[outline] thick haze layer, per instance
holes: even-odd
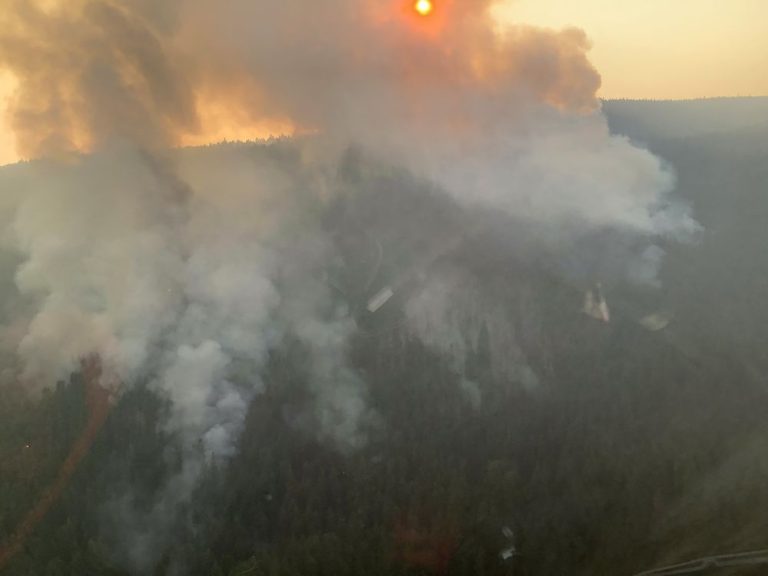
[[[578,29],[553,32],[518,25],[498,36],[486,1],[436,0],[433,15],[421,18],[402,0],[257,1],[169,0],[76,0],[44,6],[25,0],[9,0],[0,17],[0,65],[10,69],[19,82],[10,111],[19,147],[25,156],[46,159],[0,172],[0,224],[15,283],[1,342],[18,360],[17,377],[36,386],[49,386],[76,370],[80,359],[95,352],[125,387],[144,381],[172,402],[169,430],[179,436],[185,461],[150,517],[134,519],[133,562],[142,571],[161,553],[157,539],[146,537],[150,526],[160,531],[170,510],[190,494],[206,463],[233,455],[250,399],[264,388],[260,377],[269,354],[289,339],[306,348],[307,389],[313,408],[297,420],[343,451],[361,447],[375,418],[368,407],[365,382],[346,362],[348,340],[356,331],[355,317],[327,280],[326,270],[337,263],[332,232],[323,227],[323,214],[338,191],[335,175],[340,154],[356,145],[381,163],[403,168],[446,193],[461,206],[508,219],[509,227],[531,230],[527,251],[570,256],[571,245],[593,246],[595,237],[621,238],[611,257],[620,264],[613,274],[652,285],[664,251],[656,243],[690,236],[697,228],[685,209],[670,201],[675,178],[656,157],[609,133],[594,96],[601,80],[585,56],[590,43]],[[207,124],[220,121],[260,127],[281,126],[303,135],[290,152],[282,144],[258,161],[230,148],[180,157],[166,151],[212,129]],[[415,331],[431,345],[441,345],[429,332],[444,329],[439,309]],[[590,257],[572,259],[571,268],[604,252],[590,249]],[[417,301],[410,303],[409,315],[419,318]]]
[[[587,60],[588,41],[581,31],[550,32],[518,25],[497,36],[487,2],[440,1],[431,17],[419,17],[405,1],[308,3],[296,0],[277,3],[230,2],[224,6],[204,0],[149,3],[125,0],[109,2],[78,1],[43,10],[21,1],[4,13],[0,58],[20,82],[11,111],[20,150],[27,156],[97,148],[116,141],[129,141],[153,148],[182,143],[191,134],[205,130],[200,123],[212,109],[225,107],[243,122],[261,126],[290,124],[296,130],[323,134],[323,151],[357,141],[388,159],[437,180],[462,200],[476,201],[550,223],[569,226],[583,217],[598,225],[623,224],[644,233],[673,232],[678,223],[663,221],[658,197],[671,191],[672,179],[652,156],[608,135],[607,127],[596,111],[599,77]]]

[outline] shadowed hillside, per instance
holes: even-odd
[[[321,215],[339,256],[318,276],[330,285],[340,305],[350,306],[357,329],[351,340],[350,362],[370,386],[370,403],[376,414],[365,446],[343,454],[315,438],[307,352],[301,340],[289,338],[268,356],[264,393],[252,401],[236,455],[227,466],[211,465],[190,502],[179,506],[167,531],[168,549],[154,574],[247,575],[622,575],[711,554],[768,547],[768,526],[762,512],[768,499],[768,393],[765,374],[768,369],[768,260],[762,252],[768,241],[768,152],[759,119],[768,104],[758,99],[729,102],[654,103],[606,102],[604,107],[613,130],[643,143],[675,167],[680,192],[705,228],[696,245],[669,246],[659,289],[641,289],[616,282],[603,287],[611,322],[605,323],[584,313],[584,291],[593,286],[524,246],[519,228],[464,210],[423,182],[351,152],[337,175],[341,192]],[[5,572],[9,575],[124,574],[124,534],[135,527],[127,509],[151,509],[161,483],[180,467],[179,449],[163,424],[169,407],[146,385],[128,391],[115,406],[93,447],[58,502]],[[84,381],[77,374],[36,405],[4,393],[0,402],[0,539],[7,539],[65,460],[69,447],[87,425]],[[181,151],[190,158],[232,153],[284,163],[286,156],[260,144]],[[371,299],[388,287],[393,295],[373,313]],[[663,324],[647,323],[648,317],[663,312]]]

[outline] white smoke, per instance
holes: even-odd
[[[37,387],[49,386],[77,371],[80,359],[97,353],[109,378],[120,381],[124,389],[145,382],[171,405],[167,431],[179,440],[183,461],[177,476],[171,479],[148,517],[132,519],[140,533],[152,530],[158,541],[176,506],[189,498],[204,470],[234,456],[251,400],[265,389],[261,377],[270,351],[281,346],[287,333],[300,340],[309,353],[308,383],[316,432],[323,441],[345,452],[363,446],[370,415],[364,382],[347,364],[347,343],[356,323],[343,308],[335,308],[327,288],[317,281],[316,271],[325,267],[329,241],[311,211],[317,194],[301,189],[299,162],[284,166],[266,156],[267,147],[248,154],[183,155],[174,165],[124,150],[87,156],[67,164],[30,163],[0,172],[0,188],[7,197],[5,247],[19,255],[14,273],[19,297],[32,304],[3,329],[2,342],[18,355],[18,377]],[[126,541],[141,538],[136,534],[125,534]]]
[[[329,241],[310,212],[317,193],[299,190],[300,180],[273,161],[232,154],[181,161],[177,167],[181,179],[172,179],[149,158],[122,150],[83,158],[72,164],[30,164],[11,168],[2,189],[17,202],[5,214],[9,222],[6,246],[22,257],[15,274],[18,293],[35,301],[25,334],[16,343],[22,369],[21,377],[33,384],[48,385],[76,371],[80,359],[96,351],[108,372],[127,385],[144,378],[172,399],[179,420],[173,425],[194,438],[207,437],[212,446],[224,446],[225,432],[232,443],[251,396],[262,388],[258,376],[270,350],[278,346],[287,330],[295,333],[311,352],[318,395],[338,381],[351,396],[364,388],[345,366],[345,346],[355,322],[343,310],[330,317],[324,309],[331,305],[328,288],[316,280],[314,272],[323,268]],[[349,439],[338,433],[338,422],[327,435],[340,443],[360,443],[356,423],[347,423]],[[355,410],[339,409],[354,419]],[[232,453],[231,444],[222,451]],[[289,169],[301,170],[299,163]]]
[[[337,153],[355,142],[382,159],[436,182],[461,203],[502,212],[541,228],[540,241],[557,245],[572,243],[606,228],[641,237],[653,244],[660,239],[689,239],[699,226],[672,197],[675,176],[655,156],[610,133],[595,96],[601,79],[588,60],[589,41],[583,32],[573,29],[554,32],[517,24],[499,33],[490,1],[440,0],[430,18],[419,17],[406,0],[255,1],[169,0],[152,3],[136,0],[74,0],[43,11],[14,0],[5,15],[7,35],[0,35],[0,58],[16,75],[20,88],[11,114],[22,149],[32,154],[83,147],[94,148],[125,139],[153,148],[176,142],[203,130],[211,109],[228,110],[242,124],[257,126],[289,121],[297,130],[321,135],[314,152],[332,165]],[[648,257],[642,278],[655,283]]]
[[[491,374],[496,380],[529,390],[537,386],[538,379],[526,356],[525,347],[539,339],[539,326],[536,321],[535,298],[525,286],[505,285],[501,297],[495,289],[480,285],[483,281],[454,269],[439,269],[433,271],[420,290],[406,302],[405,312],[410,330],[426,345],[452,362],[454,371],[462,377],[467,374],[470,358],[481,352],[487,354]],[[479,405],[482,392],[477,383],[461,380],[461,387],[471,404]]]
[[[663,254],[661,242],[689,238],[698,228],[686,209],[673,201],[674,176],[656,157],[609,133],[595,96],[601,80],[586,57],[590,45],[584,32],[542,30],[520,25],[498,34],[488,0],[436,0],[434,16],[422,20],[402,0],[227,0],[73,0],[43,7],[35,0],[10,0],[0,17],[0,67],[9,67],[19,84],[10,112],[22,155],[58,158],[0,170],[0,237],[9,252],[20,306],[15,317],[7,319],[0,340],[18,358],[18,376],[36,387],[49,386],[76,370],[80,359],[97,352],[107,372],[128,387],[144,380],[172,402],[169,430],[181,439],[185,461],[155,513],[161,516],[191,493],[204,466],[234,454],[250,400],[265,388],[261,378],[268,354],[290,335],[306,347],[311,396],[320,437],[346,451],[362,446],[372,417],[363,380],[346,362],[348,340],[356,329],[355,320],[322,279],[334,253],[318,219],[340,153],[352,144],[433,184],[463,206],[482,208],[536,230],[533,247],[549,254],[607,231],[631,239],[622,272],[634,281],[655,284]],[[485,322],[503,374],[531,382],[513,325],[493,307],[476,310],[476,293],[439,277],[406,310],[415,330],[430,346],[459,349],[460,365]],[[215,129],[205,119],[223,117],[249,127],[286,122],[310,137],[291,160],[268,154],[254,158],[236,150],[167,154],[167,148]],[[93,156],[71,156],[76,150],[96,152]],[[133,145],[151,153],[130,152]]]

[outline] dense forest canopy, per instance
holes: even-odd
[[[695,245],[670,244],[658,287],[642,289],[610,280],[599,289],[611,311],[609,323],[583,313],[584,293],[602,278],[574,275],[553,260],[533,258],[525,249],[507,250],[505,223],[477,227],[477,216],[459,211],[427,184],[350,151],[338,177],[343,186],[374,191],[369,195],[342,196],[322,217],[344,257],[323,272],[337,299],[351,306],[357,328],[350,340],[350,363],[367,381],[373,415],[366,422],[366,440],[348,450],[323,440],[311,405],[310,356],[299,337],[270,352],[263,373],[264,392],[252,399],[234,457],[209,464],[189,500],[178,503],[149,543],[139,538],[162,486],[183,465],[179,441],[163,424],[171,407],[146,382],[112,398],[106,417],[59,496],[2,573],[10,576],[121,575],[145,569],[132,565],[138,552],[160,558],[149,572],[156,575],[471,575],[627,574],[704,555],[768,547],[768,525],[763,510],[768,501],[768,397],[764,382],[768,364],[768,260],[763,255],[768,217],[768,120],[718,124],[707,130],[666,122],[669,108],[693,118],[705,104],[607,102],[602,105],[613,130],[647,146],[675,167],[678,193],[689,201],[705,232]],[[86,366],[35,399],[10,384],[0,393],[0,542],[12,542],[19,525],[57,477],[72,448],[94,421]],[[178,152],[191,158],[230,153],[291,163],[290,142],[270,144],[233,144]],[[763,101],[713,103],[732,109],[724,118],[754,117]],[[440,298],[446,298],[448,322],[425,338]],[[394,294],[375,312],[369,311],[370,297],[388,285]]]

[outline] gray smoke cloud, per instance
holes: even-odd
[[[317,272],[327,267],[331,242],[314,213],[315,193],[302,189],[300,162],[279,162],[261,154],[220,153],[183,155],[174,162],[173,179],[153,156],[121,150],[94,154],[70,164],[41,162],[14,166],[0,173],[0,188],[16,196],[5,216],[5,248],[19,256],[3,274],[15,277],[15,298],[30,304],[2,329],[6,352],[16,354],[18,368],[7,376],[23,380],[31,389],[49,386],[78,370],[78,359],[97,353],[110,380],[122,382],[123,390],[143,382],[171,403],[165,431],[178,440],[181,465],[148,512],[130,511],[130,497],[120,502],[123,555],[138,574],[149,570],[167,545],[176,510],[191,497],[204,471],[234,456],[251,400],[265,390],[261,377],[270,352],[283,346],[287,337],[297,338],[308,351],[308,383],[311,398],[312,431],[324,442],[344,453],[362,447],[374,416],[368,404],[366,384],[347,363],[348,339],[356,325],[346,308],[337,306]]]
[[[82,149],[95,149],[115,140],[138,143],[151,148],[174,144],[176,132],[195,129],[196,119],[194,92],[185,80],[185,72],[176,65],[162,38],[169,31],[167,19],[171,6],[168,2],[151,3],[128,1],[119,2],[84,0],[62,3],[9,0],[0,15],[0,65],[10,70],[20,83],[11,105],[10,122],[16,134],[18,152],[24,157],[55,155]]]
[[[469,359],[485,346],[491,376],[497,381],[507,382],[511,386],[531,391],[539,385],[539,377],[531,367],[525,351],[526,346],[540,341],[540,326],[537,320],[535,295],[528,286],[506,284],[500,289],[484,285],[480,279],[455,268],[451,267],[434,270],[421,287],[406,303],[405,313],[410,329],[425,345],[449,358],[457,375],[467,375]],[[470,404],[478,408],[482,402],[482,389],[477,383],[463,379],[460,386]]]
[[[348,340],[356,333],[355,318],[325,277],[337,254],[318,216],[335,193],[333,178],[341,154],[352,145],[433,185],[462,207],[490,211],[536,233],[529,240],[534,252],[557,254],[583,270],[571,249],[608,234],[627,239],[617,261],[622,275],[634,282],[656,284],[663,242],[689,239],[699,228],[687,209],[673,201],[674,175],[657,157],[610,133],[595,96],[601,79],[586,57],[590,42],[580,30],[550,31],[519,25],[498,33],[487,1],[435,0],[435,15],[422,19],[402,0],[255,1],[173,0],[76,0],[54,3],[8,0],[0,16],[0,62],[19,82],[9,113],[22,156],[46,159],[0,170],[0,227],[9,297],[19,304],[6,312],[0,342],[16,363],[6,377],[21,378],[32,387],[47,387],[77,370],[79,359],[98,353],[107,372],[127,387],[143,381],[172,402],[168,430],[180,439],[185,462],[150,515],[132,520],[137,532],[161,525],[175,506],[189,498],[206,465],[224,461],[235,452],[250,401],[263,390],[262,373],[269,354],[290,336],[305,346],[318,436],[346,452],[364,446],[367,428],[374,420],[363,379],[347,363]],[[474,292],[469,279],[451,274],[435,278],[405,309],[413,332],[434,348],[457,350],[457,369],[485,323],[492,348],[517,350],[514,326]],[[288,158],[266,152],[255,159],[233,148],[170,154],[167,149],[216,131],[207,121],[221,117],[255,128],[288,122],[301,136]],[[508,355],[499,370],[535,386],[522,352]],[[135,539],[136,571],[146,570],[158,555]],[[481,391],[470,382],[465,387],[473,405],[481,402]]]
[[[205,129],[198,124],[209,100],[234,110],[233,115],[255,125],[289,119],[297,130],[320,133],[317,156],[330,158],[354,141],[380,157],[432,179],[461,202],[489,207],[546,227],[559,242],[568,242],[602,228],[618,229],[647,237],[681,238],[696,233],[697,224],[670,200],[675,177],[656,157],[609,133],[595,95],[601,79],[586,57],[590,42],[580,30],[549,31],[518,25],[499,33],[490,13],[492,2],[437,1],[433,17],[421,18],[401,0],[334,0],[320,4],[297,0],[274,2],[171,0],[151,3],[134,0],[75,0],[44,10],[22,0],[14,0],[7,11],[0,41],[0,61],[16,75],[20,86],[10,113],[23,152],[34,155],[57,149],[92,149],[118,139],[153,147],[183,142],[186,134]]]

